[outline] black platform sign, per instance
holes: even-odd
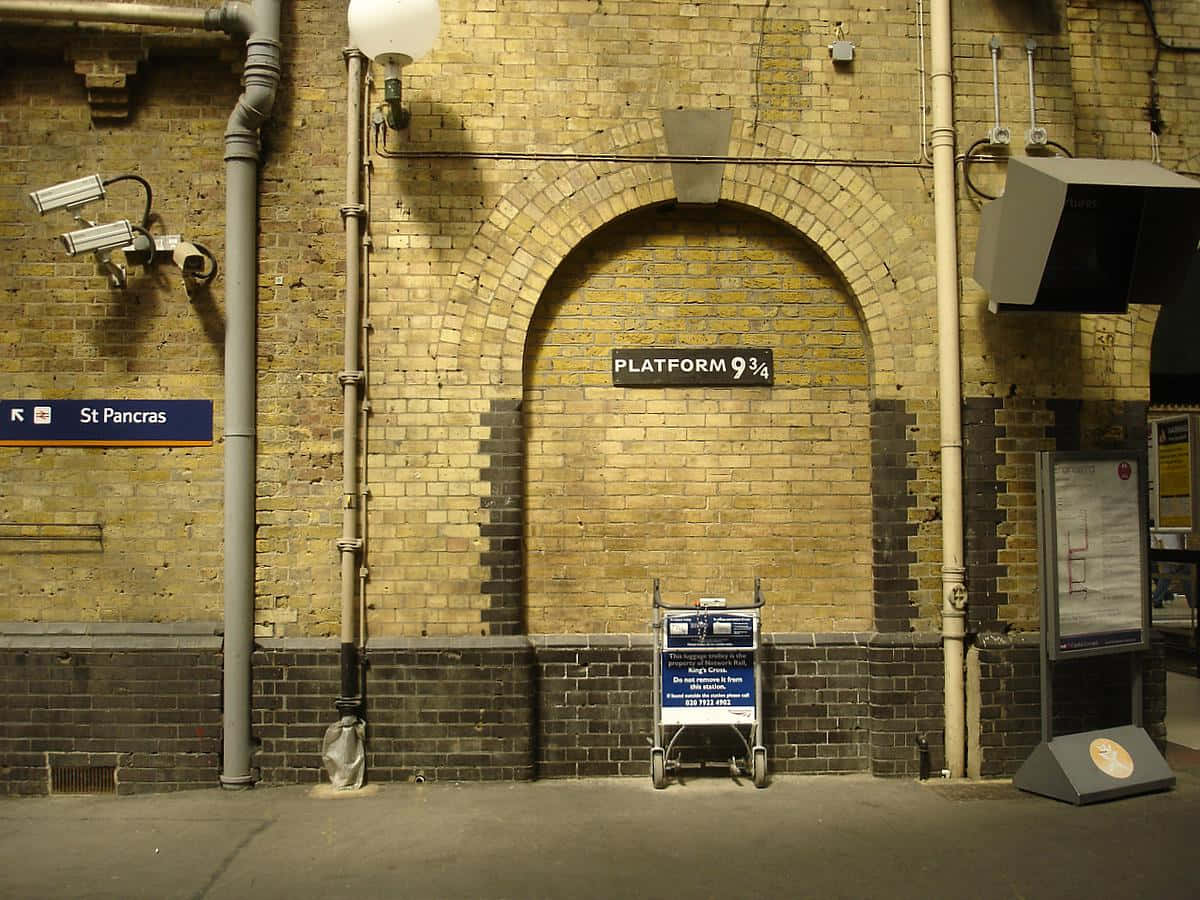
[[[612,369],[613,385],[627,387],[654,386],[741,386],[757,387],[774,385],[773,352],[769,349],[708,348],[668,349],[654,348],[614,349],[612,353]]]

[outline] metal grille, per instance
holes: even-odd
[[[54,766],[50,768],[51,794],[115,794],[116,786],[116,766]]]
[[[973,782],[964,780],[939,781],[927,781],[922,784],[947,800],[956,801],[1001,800],[1019,800],[1034,796],[1016,789],[1009,779]]]

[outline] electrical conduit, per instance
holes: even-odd
[[[366,56],[356,49],[345,51],[347,66],[347,120],[346,204],[341,211],[345,227],[346,274],[344,341],[344,370],[338,375],[343,391],[343,519],[342,538],[336,543],[341,556],[341,693],[336,704],[340,715],[362,718],[362,697],[358,648],[358,608],[359,564],[363,541],[359,533],[359,497],[357,455],[359,428],[360,393],[364,380],[364,373],[360,365],[360,344],[363,277],[362,268],[365,207],[362,202],[361,179],[363,160],[363,131],[362,110]]]

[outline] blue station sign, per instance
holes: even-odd
[[[0,400],[0,446],[152,447],[191,446],[207,446],[213,443],[213,403],[208,400]]]

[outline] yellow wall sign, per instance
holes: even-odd
[[[1186,415],[1161,419],[1154,422],[1154,437],[1157,456],[1156,480],[1158,501],[1154,526],[1159,529],[1191,530],[1194,526],[1193,518],[1194,464],[1191,417]]]

